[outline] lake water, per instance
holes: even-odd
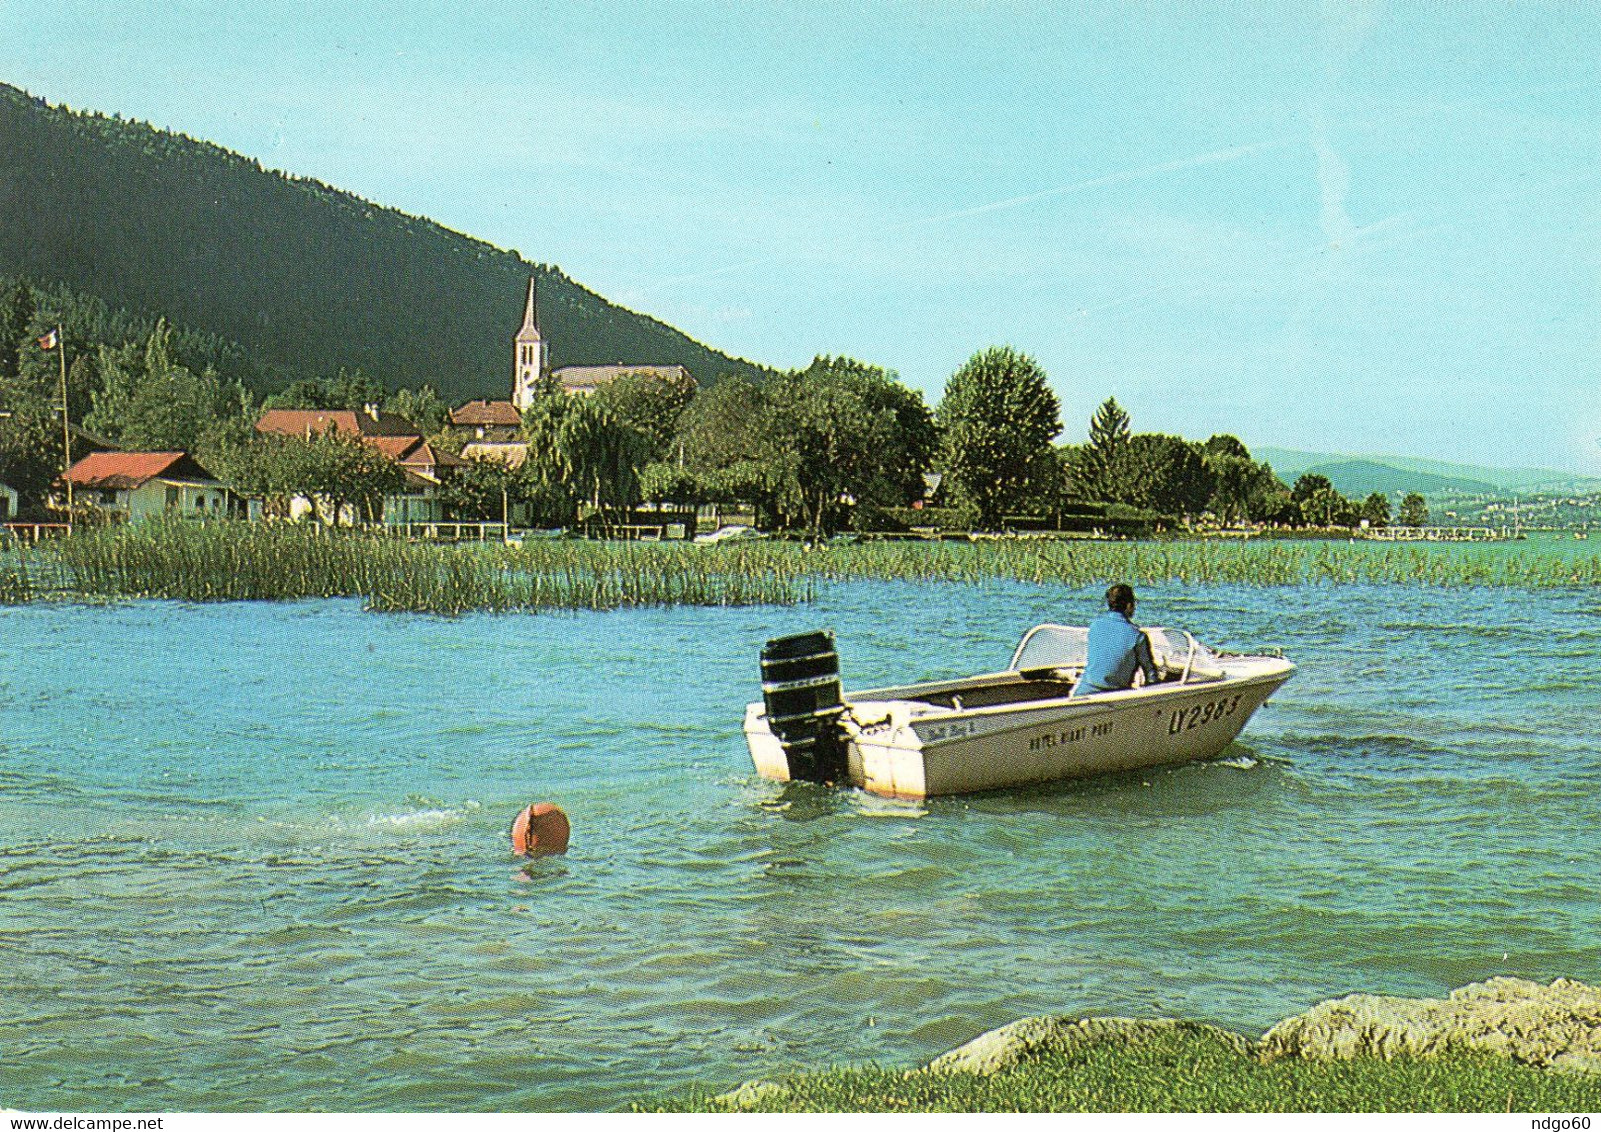
[[[1326,997],[1358,990],[1425,995],[1500,973],[1601,982],[1601,909],[1594,870],[1601,839],[1601,597],[1592,591],[1163,587],[1141,592],[1140,616],[1231,648],[1281,646],[1302,668],[1222,761],[1127,778],[914,805],[754,778],[738,727],[766,637],[826,624],[837,628],[847,683],[862,686],[999,668],[1020,632],[1038,620],[1085,621],[1097,605],[1088,590],[872,584],[826,587],[813,607],[437,618],[365,614],[356,602],[0,608],[0,1105],[57,1109],[596,1109],[702,1084],[869,1059],[909,1066],[1017,1016],[1046,1012],[1188,1016],[1252,1032]],[[506,848],[510,817],[535,799],[561,804],[574,827],[571,854],[521,868]]]

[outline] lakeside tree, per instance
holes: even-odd
[[[1204,509],[1213,492],[1213,478],[1202,456],[1200,446],[1189,443],[1181,437],[1162,434],[1135,434],[1117,446],[1109,471],[1115,490],[1112,500],[1167,515],[1197,514]]]
[[[314,502],[316,518],[328,525],[338,525],[348,517],[365,523],[381,519],[383,498],[401,493],[405,485],[404,474],[399,466],[359,439],[330,429],[308,438],[269,435],[256,437],[233,454],[227,471],[237,490],[263,500],[268,514],[286,518],[292,498],[302,496]]]
[[[1305,522],[1313,526],[1329,527],[1354,525],[1357,520],[1357,508],[1336,490],[1328,478],[1318,473],[1307,473],[1297,478],[1290,497],[1298,507]]]
[[[1088,442],[1078,450],[1075,479],[1085,498],[1109,502],[1119,501],[1119,487],[1116,468],[1117,460],[1130,439],[1130,416],[1113,398],[1109,398],[1096,409],[1090,421]]]
[[[780,503],[797,516],[814,539],[837,530],[849,506],[901,506],[921,492],[921,476],[937,448],[938,436],[931,414],[919,394],[899,384],[887,370],[847,358],[818,357],[804,370],[788,373],[768,384],[767,426],[760,430]]]
[[[646,439],[648,461],[665,461],[674,454],[680,416],[696,395],[696,385],[690,377],[638,372],[622,374],[598,388],[590,396],[619,422],[631,428]]]
[[[697,494],[702,501],[718,503],[748,502],[755,508],[758,525],[774,526],[779,519],[774,477],[767,463],[771,415],[767,388],[738,375],[725,375],[717,384],[698,393],[681,415],[677,449],[686,470],[695,477]]]
[[[990,348],[974,355],[948,382],[936,416],[944,432],[943,469],[960,494],[977,508],[980,526],[992,529],[999,526],[1006,509],[1026,493],[1030,481],[1041,476],[1043,462],[1052,458],[1050,443],[1061,431],[1059,400],[1049,387],[1043,369],[1029,356],[1005,346]]]
[[[1403,498],[1400,508],[1398,521],[1401,526],[1410,527],[1423,527],[1429,524],[1430,516],[1424,497],[1418,493],[1409,493]]]
[[[1372,528],[1383,528],[1388,526],[1391,516],[1391,505],[1386,494],[1379,492],[1374,492],[1369,494],[1360,506],[1359,518],[1366,521]]]
[[[1229,434],[1215,434],[1202,445],[1201,454],[1212,476],[1212,493],[1205,508],[1225,523],[1282,521],[1290,498],[1290,489],[1279,480],[1269,464],[1256,462],[1242,442]]]

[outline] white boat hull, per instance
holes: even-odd
[[[1064,694],[980,707],[961,707],[961,695],[979,698],[1019,684],[1018,673],[1012,672],[950,682],[845,695],[848,784],[884,796],[915,798],[993,790],[1214,758],[1233,742],[1253,713],[1294,672],[1294,665],[1277,658],[1233,658],[1219,679],[1155,684],[1151,687],[1073,698]],[[787,782],[792,775],[783,748],[768,728],[762,703],[748,706],[743,727],[757,773],[764,777]],[[951,708],[928,701],[953,698]]]

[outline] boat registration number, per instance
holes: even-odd
[[[1240,693],[1236,695],[1173,711],[1170,718],[1169,733],[1175,735],[1233,714],[1237,708],[1241,698]]]

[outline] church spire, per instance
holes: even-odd
[[[537,276],[530,275],[523,324],[514,338],[514,373],[511,400],[520,412],[527,408],[542,380],[549,372],[548,344],[544,340],[538,325]]]
[[[537,304],[537,276],[530,276],[523,324],[518,338],[530,332],[536,337],[539,335]]]

